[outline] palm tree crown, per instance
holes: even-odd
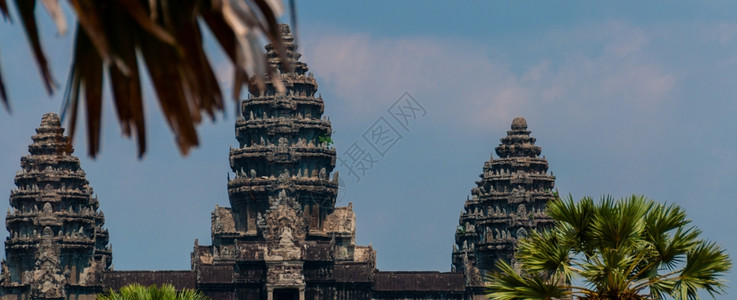
[[[564,199],[557,198],[548,205],[548,214],[557,221],[552,228],[541,232],[534,232],[526,239],[520,240],[514,263],[510,265],[502,261],[497,262],[498,272],[490,276],[490,299],[553,299],[562,298],[585,299],[699,299],[699,291],[706,291],[713,297],[724,292],[724,283],[720,278],[731,266],[731,262],[724,249],[714,243],[698,238],[701,232],[697,227],[690,226],[684,210],[675,204],[660,204],[644,197],[635,195],[616,201],[607,195],[597,204],[588,196],[575,203],[571,196]]]

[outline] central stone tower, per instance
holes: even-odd
[[[548,162],[544,157],[540,157],[541,148],[535,145],[536,139],[530,136],[526,120],[518,117],[514,119],[506,137],[501,138],[501,144],[496,147],[497,159],[492,158],[484,164],[483,173],[479,175],[481,180],[476,181],[477,187],[472,189],[470,198],[466,200],[456,232],[452,258],[454,270],[465,272],[468,286],[481,286],[481,279],[484,274],[495,269],[495,263],[499,258],[511,263],[516,247],[517,240],[526,237],[530,230],[552,225],[553,221],[545,212],[546,204],[555,197],[553,190],[555,177],[548,170]]]
[[[283,190],[289,196],[294,198],[306,218],[308,239],[322,239],[329,238],[325,230],[325,219],[333,210],[338,189],[337,172],[332,181],[328,177],[335,166],[336,152],[328,143],[332,132],[330,123],[324,115],[324,101],[316,94],[317,84],[305,63],[298,61],[300,56],[288,26],[281,25],[289,65],[294,69],[287,72],[281,63],[278,54],[268,45],[267,53],[271,67],[277,70],[274,76],[280,76],[286,91],[280,92],[269,80],[264,92],[253,87],[249,99],[241,103],[242,115],[236,120],[236,136],[240,147],[230,150],[230,166],[236,177],[228,181],[228,189],[236,230],[246,239],[263,238],[263,232],[259,230],[259,216],[264,216],[272,204],[268,198]]]
[[[252,85],[249,98],[241,102],[241,115],[236,119],[235,132],[239,147],[230,150],[230,166],[235,178],[228,177],[228,191],[231,208],[217,207],[212,214],[212,246],[199,246],[196,241],[192,259],[193,269],[199,277],[198,288],[211,295],[221,295],[225,298],[252,299],[307,299],[370,298],[375,266],[375,253],[371,247],[355,246],[355,217],[350,204],[346,207],[335,207],[338,190],[338,173],[330,178],[336,162],[336,151],[331,146],[331,124],[324,115],[324,101],[316,94],[317,84],[306,64],[298,60],[300,56],[288,26],[282,24],[281,31],[286,47],[287,69],[282,64],[280,58],[271,46],[266,47],[270,66],[281,79],[284,88],[277,87],[269,80],[263,91]]]

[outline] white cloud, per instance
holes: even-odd
[[[431,101],[434,108],[479,124],[479,118],[487,119],[491,117],[505,119],[511,114],[510,110],[525,100],[520,98],[524,94],[516,79],[507,68],[487,58],[483,47],[469,41],[452,41],[422,38],[390,39],[379,39],[360,34],[335,34],[318,38],[306,48],[306,57],[308,62],[325,84],[329,85],[346,105],[351,115],[374,117],[393,103],[404,91],[408,91],[422,101]]]
[[[357,118],[373,118],[390,105],[403,91],[408,91],[440,113],[432,113],[442,122],[452,123],[464,128],[488,128],[492,126],[507,126],[511,119],[519,115],[543,115],[564,109],[575,110],[581,106],[590,107],[594,101],[618,101],[625,109],[651,111],[670,95],[677,83],[677,78],[657,62],[657,56],[647,51],[650,39],[648,31],[620,22],[604,22],[603,25],[583,28],[569,32],[552,32],[545,35],[546,44],[560,45],[565,49],[553,49],[524,61],[533,64],[519,72],[520,67],[488,54],[500,51],[474,40],[458,40],[419,37],[381,38],[358,34],[320,32],[305,48],[305,59],[325,85],[335,93],[345,105],[345,111],[341,111]],[[592,46],[601,50],[588,52],[576,48],[576,45]]]

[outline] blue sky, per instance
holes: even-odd
[[[385,270],[449,270],[454,230],[464,201],[489,156],[516,116],[524,116],[557,178],[556,186],[562,194],[627,196],[634,193],[682,205],[706,238],[722,244],[734,259],[737,255],[737,189],[737,120],[737,13],[737,3],[725,1],[693,2],[681,1],[659,2],[621,1],[604,4],[585,1],[542,2],[524,1],[482,2],[416,1],[395,2],[297,1],[302,58],[316,75],[334,131],[333,138],[340,157],[379,118],[391,118],[387,111],[405,91],[412,95],[428,112],[414,120],[398,142],[357,182],[341,171],[345,186],[339,205],[352,202],[357,216],[358,244],[372,244],[378,253],[378,268]],[[110,233],[116,269],[187,269],[194,239],[209,244],[210,214],[216,204],[227,207],[228,147],[235,144],[233,106],[214,123],[206,121],[199,129],[203,146],[180,158],[156,104],[149,100],[147,113],[149,151],[143,160],[137,161],[134,142],[122,138],[108,97],[105,108],[102,153],[96,161],[86,158],[84,139],[74,141],[90,183],[100,199]],[[0,191],[13,188],[13,177],[44,111],[59,111],[62,90],[48,98],[16,20],[16,24],[0,23],[0,61],[12,101],[13,113],[0,112]],[[58,37],[44,12],[38,10],[45,47],[50,56],[55,77],[61,87],[65,83],[72,41],[70,36]],[[213,63],[225,79],[229,69],[217,47],[209,42]],[[737,276],[732,272],[726,278],[734,286]]]

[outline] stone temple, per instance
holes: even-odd
[[[540,157],[541,148],[535,145],[535,138],[531,137],[525,118],[514,118],[511,129],[496,148],[498,159],[491,158],[484,165],[480,180],[476,181],[477,187],[472,189],[470,199],[466,200],[456,232],[456,243],[453,248],[453,270],[463,271],[469,281],[477,286],[483,275],[495,269],[494,264],[499,259],[512,261],[517,239],[526,237],[530,230],[551,226],[553,221],[545,212],[546,203],[554,198],[553,188],[555,177],[548,173],[548,163],[544,157]]]
[[[553,198],[554,175],[548,173],[548,165],[522,117],[516,119],[496,150],[498,157],[484,163],[483,172],[463,207],[453,246],[451,272],[381,271],[376,268],[376,251],[370,246],[355,245],[356,217],[351,205],[336,207],[339,174],[334,170],[337,151],[328,144],[332,131],[331,124],[324,114],[324,101],[317,92],[317,83],[298,53],[289,28],[284,24],[281,30],[293,69],[282,69],[279,57],[270,46],[266,47],[270,63],[284,84],[285,93],[268,83],[263,92],[252,86],[249,98],[241,102],[241,114],[234,124],[238,148],[231,148],[229,156],[232,178],[228,178],[229,207],[217,207],[211,214],[211,245],[201,245],[195,239],[191,259],[191,269],[180,271],[115,271],[111,269],[112,251],[102,212],[89,184],[55,114],[45,114],[15,178],[16,188],[10,194],[11,209],[5,218],[9,236],[5,243],[6,255],[0,275],[0,299],[94,299],[97,293],[129,284],[172,284],[179,289],[197,289],[213,299],[486,299],[482,276],[493,271],[496,259],[512,260],[516,242],[532,230],[550,225],[552,221],[545,213],[545,203]]]
[[[72,150],[68,145],[68,138],[64,136],[57,114],[45,114],[29,148],[30,154],[21,158],[21,169],[16,173],[15,180],[16,188],[10,192],[10,208],[6,216],[6,225],[10,235],[5,242],[6,259],[2,263],[2,273],[0,277],[3,298],[19,299],[16,295],[34,299],[71,299],[77,295],[95,295],[103,284],[104,272],[109,270],[112,260],[112,250],[108,243],[108,231],[102,228],[105,216],[98,209],[99,203],[86,179],[78,158],[71,155]]]

